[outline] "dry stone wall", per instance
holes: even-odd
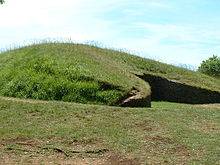
[[[152,92],[151,100],[158,101],[166,101],[182,103],[199,104],[216,103],[220,103],[220,92],[215,91],[211,91],[207,89],[204,89],[177,82],[166,79],[161,77],[148,74],[145,74],[141,75],[136,75],[150,84]]]

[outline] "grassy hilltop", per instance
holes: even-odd
[[[133,95],[132,92],[134,91],[138,92],[140,98],[146,98],[151,96],[151,88],[148,82],[147,82],[135,75],[145,73],[157,76],[183,84],[186,84],[195,87],[220,92],[220,80],[204,75],[200,73],[162,63],[121,52],[82,44],[54,43],[44,43],[46,44],[41,44],[29,46],[10,51],[0,54],[0,95],[4,96],[48,100],[59,100],[71,102],[87,103],[113,105],[119,105],[123,100]]]

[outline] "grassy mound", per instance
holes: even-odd
[[[89,50],[89,46],[69,44],[40,44],[11,51],[1,54],[0,63],[0,95],[12,97],[27,98],[50,100],[60,100],[64,101],[85,103],[106,104],[111,105],[117,102],[119,99],[128,94],[133,86],[133,82],[139,84],[143,83],[141,88],[145,87],[146,91],[150,91],[147,85],[136,77],[131,75],[121,67],[114,61],[109,61],[104,58],[106,57]]]
[[[220,92],[220,80],[199,73],[176,67],[151,60],[127,54],[122,52],[111,50],[80,44],[56,43],[48,43],[29,46],[7,52],[0,54],[0,95],[4,96],[48,100],[59,100],[71,102],[88,103],[113,105],[118,104],[121,99],[129,95],[134,89],[138,91],[141,98],[145,98],[151,95],[151,92],[149,84],[132,73],[147,73],[160,76],[166,78],[190,85],[214,91]]]

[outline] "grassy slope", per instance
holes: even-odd
[[[220,79],[218,78],[210,77],[210,76],[186,69],[170,65],[152,60],[131,55],[126,53],[121,53],[116,51],[108,50],[104,50],[106,51],[110,51],[107,53],[111,54],[112,58],[111,59],[116,61],[122,65],[130,71],[133,72],[147,73],[160,76],[168,79],[173,80],[190,85],[220,92]]]
[[[84,45],[80,45],[80,49],[83,53],[86,49],[86,51],[90,56],[94,57],[98,56],[99,59],[103,62],[111,63],[112,61],[125,70],[131,72],[149,73],[154,75],[158,75],[165,78],[172,80],[178,81],[182,83],[185,83],[190,85],[212,90],[220,92],[220,79],[208,76],[199,72],[197,72],[182,68],[174,66],[148,59],[136,56],[130,54],[112,50],[108,49],[104,49],[92,46]]]
[[[88,46],[69,44],[41,44],[23,48],[1,54],[0,63],[0,81],[2,89],[0,89],[0,93],[7,96],[45,99],[46,100],[57,100],[56,95],[52,98],[44,97],[43,92],[49,88],[50,84],[58,84],[53,89],[54,92],[62,82],[67,82],[66,84],[78,83],[82,89],[91,86],[91,82],[96,83],[91,87],[92,91],[90,95],[98,95],[94,92],[99,91],[106,102],[100,99],[95,99],[90,101],[92,103],[103,103],[112,104],[123,95],[129,92],[134,86],[142,91],[142,95],[150,95],[150,89],[148,84],[131,74],[124,68],[114,60],[109,61],[105,54],[99,52],[99,48],[92,48]],[[38,93],[29,95],[29,88],[36,86],[38,82],[45,82],[40,86],[47,86],[42,89],[40,89]],[[111,84],[113,90],[116,88],[120,89],[115,92],[113,91],[108,97],[109,89],[106,93],[104,89],[97,87],[100,83],[105,85]],[[85,103],[89,101],[85,100],[93,96],[89,96],[88,98],[77,100],[61,99],[65,101],[75,101]],[[25,87],[25,94],[19,91],[20,87],[27,83],[32,85]],[[36,78],[31,80],[26,80],[26,78]],[[18,84],[22,84],[18,86],[13,86],[14,84]],[[19,90],[15,92],[11,91],[15,89]],[[10,93],[16,93],[16,95],[10,95]],[[57,93],[58,97],[60,95],[58,91]],[[12,81],[12,85],[8,82]],[[77,85],[73,85],[74,89]],[[34,82],[33,85],[29,82]],[[74,91],[70,93],[75,93]]]
[[[135,162],[132,164],[197,164],[216,165],[220,163],[219,149],[220,131],[220,105],[195,106],[180,104],[157,102],[153,102],[151,109],[141,108],[124,108],[70,103],[56,102],[39,102],[31,100],[24,100],[0,98],[0,159],[4,162],[20,164],[45,163],[56,163],[60,161],[63,163],[68,160],[72,163],[78,159],[80,163],[89,158],[99,161],[99,160],[110,161],[110,164],[118,164],[117,159],[124,157],[124,162]],[[120,156],[111,161],[108,158],[115,154]]]
[[[56,43],[52,44],[44,44],[36,45],[15,50],[0,54],[0,81],[2,89],[0,89],[0,95],[28,98],[35,98],[49,100],[55,100],[72,101],[84,103],[90,103],[111,104],[117,101],[122,95],[126,95],[133,88],[135,88],[142,92],[142,97],[150,95],[150,88],[147,83],[133,75],[131,72],[148,73],[156,75],[191,85],[216,91],[220,91],[220,80],[199,73],[176,67],[140,57],[130,55],[125,53],[86,45],[76,44],[61,44]],[[25,93],[20,92],[23,85],[22,83],[27,83],[26,77],[36,77],[33,84],[28,86]],[[29,94],[29,88],[33,88],[41,80],[45,87],[33,94]],[[56,91],[53,97],[48,97],[43,94],[49,93],[50,84],[56,84],[52,91]],[[73,91],[69,93],[61,92],[63,90],[60,86],[63,81],[66,82],[65,87],[66,91]],[[107,89],[103,88],[100,82],[112,85],[112,89]],[[10,94],[13,89],[18,89],[17,93],[13,91],[17,95]],[[78,96],[72,96],[72,93],[78,93]],[[59,98],[61,95],[67,95],[67,97]],[[74,91],[75,87],[80,88],[76,92]],[[18,84],[22,84],[18,86],[14,86],[14,84]],[[70,88],[67,84],[73,84]],[[18,77],[15,81],[13,77]],[[91,91],[89,95],[86,91]],[[7,83],[11,81],[13,83]],[[78,97],[79,95],[84,97]]]

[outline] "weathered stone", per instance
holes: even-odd
[[[140,92],[136,90],[134,90],[131,92],[131,96],[126,99],[121,103],[118,105],[125,107],[151,107],[151,96],[142,97]]]

